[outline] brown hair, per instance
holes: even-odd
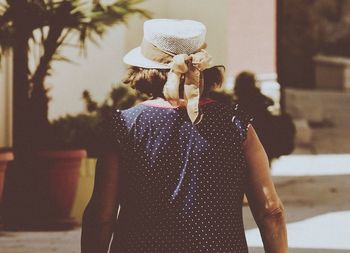
[[[170,69],[149,69],[132,66],[129,67],[126,75],[123,81],[124,84],[126,84],[140,92],[148,95],[155,98],[160,97],[164,98],[163,92],[163,88],[167,80],[167,74]],[[224,79],[224,66],[214,66],[214,67],[207,69],[203,71],[204,84],[203,97],[207,96],[210,90],[222,86]],[[183,82],[180,86],[180,96],[182,96],[183,90]]]

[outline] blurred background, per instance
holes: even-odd
[[[226,66],[225,86],[212,92],[211,96],[226,103],[242,103],[256,119],[255,126],[269,156],[273,178],[286,209],[290,252],[341,253],[350,251],[350,117],[350,0],[264,0],[220,0],[216,1],[204,0],[103,0],[0,0],[0,214],[1,220],[0,251],[6,253],[28,252],[80,252],[80,226],[82,213],[92,192],[96,155],[101,144],[99,136],[112,107],[126,109],[147,98],[121,84],[126,67],[121,60],[125,53],[141,43],[143,23],[147,18],[195,19],[207,25],[207,48],[216,63]],[[258,230],[248,208],[245,204],[244,210],[246,233],[251,252],[264,252]]]

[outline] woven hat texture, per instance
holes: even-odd
[[[177,20],[157,19],[152,20],[144,22],[144,39],[151,43],[160,49],[175,54],[190,54],[194,52],[200,48],[205,42],[206,28],[202,23],[196,21],[190,20]]]
[[[195,52],[205,44],[206,26],[198,21],[190,20],[164,19],[152,19],[145,22],[143,28],[143,39],[163,51],[172,54],[190,54]],[[123,59],[124,63],[134,66],[146,68],[168,69],[170,68],[168,64],[164,64],[145,57],[142,53],[141,47],[137,47],[128,52]]]

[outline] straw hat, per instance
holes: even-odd
[[[190,54],[200,49],[205,46],[206,27],[201,23],[197,21],[189,20],[161,19],[152,19],[145,22],[143,28],[143,41],[141,46],[133,49],[126,54],[123,59],[124,63],[134,66],[145,68],[166,69],[170,69],[170,65],[166,64],[150,59],[147,53],[148,43],[156,47],[160,50],[172,55],[183,54]]]

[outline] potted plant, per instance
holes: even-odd
[[[13,65],[14,69],[13,82],[13,145],[16,158],[13,167],[7,177],[8,183],[5,190],[4,203],[4,221],[7,228],[19,229],[36,228],[40,229],[61,228],[69,227],[74,223],[69,217],[70,210],[74,198],[81,159],[85,156],[85,151],[71,145],[65,145],[54,138],[53,129],[48,119],[48,98],[45,86],[45,79],[49,72],[53,60],[68,60],[58,54],[61,48],[67,46],[66,37],[73,33],[78,33],[76,44],[79,48],[84,49],[85,43],[89,39],[95,41],[96,36],[102,36],[111,26],[125,21],[128,16],[135,14],[148,15],[136,6],[141,0],[119,0],[109,4],[103,4],[98,1],[91,1],[91,5],[82,0],[7,0],[5,4],[0,3],[0,53],[10,49],[13,53]],[[37,48],[36,52],[41,52],[40,58],[36,59],[30,54],[33,46]],[[32,60],[37,60],[34,70],[30,64]]]
[[[114,86],[106,99],[100,103],[97,102],[93,99],[88,91],[83,91],[83,98],[86,111],[76,115],[66,115],[55,120],[50,124],[54,135],[55,142],[60,143],[64,146],[73,146],[87,150],[88,157],[92,157],[96,158],[98,153],[99,148],[103,143],[102,137],[105,131],[105,123],[110,119],[112,108],[126,109],[131,107],[139,102],[147,99],[147,96],[138,93],[126,86],[118,84]]]

